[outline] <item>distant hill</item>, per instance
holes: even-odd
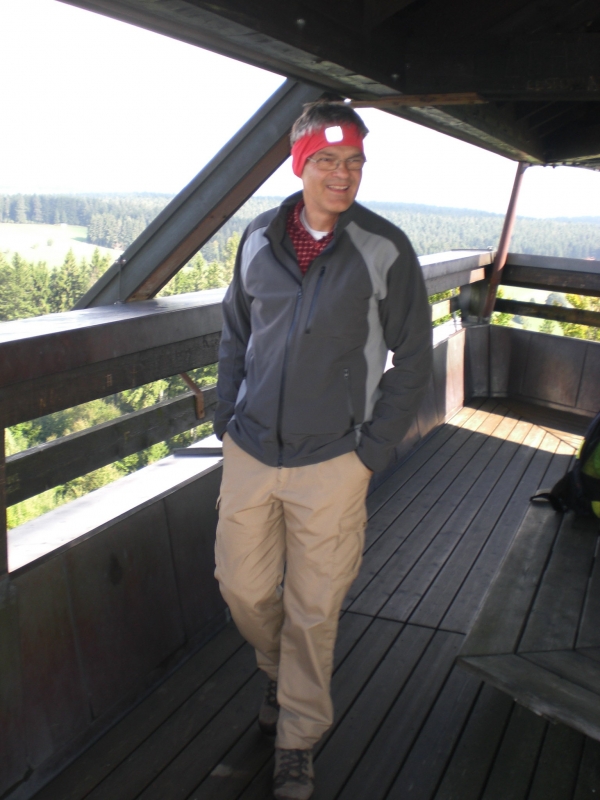
[[[148,193],[113,195],[0,195],[0,222],[28,224],[35,223],[78,225],[86,228],[86,242],[115,250],[125,249],[171,200],[169,195]],[[406,232],[419,255],[460,248],[493,248],[497,246],[504,215],[475,210],[402,203],[366,202],[366,206],[387,218]],[[544,219],[518,217],[511,246],[512,251],[553,256],[600,259],[600,217]],[[242,233],[247,224],[258,214],[279,204],[281,198],[256,196],[251,199],[231,218],[201,251],[208,261],[218,259],[228,239],[235,233]]]
[[[452,249],[467,248],[487,249],[497,246],[505,216],[483,211],[401,203],[367,202],[363,204],[399,226],[409,237],[419,256]],[[593,222],[518,217],[516,223],[511,246],[511,251],[551,256],[600,259],[600,225]],[[253,197],[221,229],[215,237],[221,247],[234,232],[242,232],[246,225],[258,214],[277,205],[282,198],[270,197]]]

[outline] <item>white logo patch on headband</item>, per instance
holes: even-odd
[[[342,128],[339,126],[333,126],[325,129],[325,134],[326,138],[329,143],[339,142],[343,140],[344,136]]]

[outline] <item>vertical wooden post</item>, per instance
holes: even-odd
[[[0,428],[0,577],[4,576],[8,571],[8,550],[7,527],[6,502],[6,479],[5,456],[5,432],[4,428]]]

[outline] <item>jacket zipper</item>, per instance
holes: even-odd
[[[348,410],[350,418],[350,427],[354,429],[355,423],[355,417],[351,391],[351,387],[350,372],[348,368],[345,368],[343,372],[346,387]]]
[[[297,291],[296,299],[292,321],[287,335],[285,344],[279,398],[277,426],[277,435],[279,448],[278,467],[281,468],[283,463],[282,419],[284,394],[287,372],[287,364],[289,347],[293,332],[296,326],[298,315],[303,294],[301,286]]]
[[[316,307],[318,298],[321,288],[326,268],[326,265],[323,265],[320,271],[311,303],[307,320],[305,329],[305,333],[309,334],[311,330],[311,323]]]

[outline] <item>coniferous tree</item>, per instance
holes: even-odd
[[[596,327],[581,325],[574,323],[566,323],[560,322],[559,324],[565,336],[568,336],[595,341],[600,341],[600,328]],[[587,297],[579,295],[567,295],[567,302],[574,308],[593,311],[600,312],[600,298],[591,297]]]
[[[71,310],[75,304],[83,295],[88,288],[89,278],[89,268],[85,258],[78,264],[72,250],[69,250],[62,265],[53,271],[49,284],[50,293],[49,302],[50,310],[55,313]]]
[[[0,319],[7,320],[25,318],[37,315],[36,300],[33,284],[31,265],[17,253],[9,265],[3,257],[0,261]]]
[[[32,199],[31,206],[31,220],[35,223],[39,224],[44,222],[44,218],[43,214],[42,205],[39,196],[34,195]]]
[[[235,261],[241,237],[237,231],[228,239],[224,251],[224,265],[223,278],[225,282],[225,285],[229,285],[233,277]]]
[[[111,264],[111,258],[109,254],[101,255],[99,249],[95,248],[92,255],[89,268],[89,283],[91,287],[108,268]]]
[[[14,206],[13,216],[14,222],[21,224],[27,222],[27,217],[25,205],[25,201],[23,196],[19,194],[15,197]]]

